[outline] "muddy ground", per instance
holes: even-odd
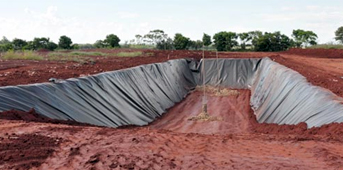
[[[201,100],[201,93],[197,91],[192,92],[185,100],[172,108],[162,117],[148,126],[142,127],[129,127],[117,129],[91,126],[84,124],[51,120],[40,116],[32,110],[28,112],[10,111],[0,113],[0,169],[339,169],[343,167],[343,124],[326,125],[320,128],[306,129],[306,124],[291,125],[258,124],[249,106],[250,91],[240,90],[239,95],[225,96],[209,96],[209,112],[222,119],[217,121],[188,121],[189,116],[195,116],[200,112]],[[112,57],[108,58],[94,56],[95,64],[62,63],[43,61],[38,62],[30,61],[0,61],[0,81],[2,86],[41,82],[45,82],[52,77],[63,79],[130,67],[148,63],[161,62],[171,59],[188,57],[200,59],[202,53],[198,51],[164,51],[144,50],[147,55],[143,57],[127,58]],[[328,55],[317,56],[319,52],[292,50],[287,52],[277,53],[219,53],[219,57],[238,58],[263,57],[268,56],[280,63],[297,71],[306,77],[312,84],[325,87],[343,98],[343,57],[339,57],[336,52],[343,54],[342,50],[333,52],[329,50],[320,53]],[[215,57],[215,53],[206,53],[207,56]],[[101,50],[110,53],[119,51]]]

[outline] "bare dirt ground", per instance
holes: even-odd
[[[307,130],[306,124],[292,125],[258,124],[249,105],[250,92],[246,90],[240,90],[238,96],[217,97],[212,95],[208,97],[209,114],[223,118],[219,121],[200,122],[188,121],[189,116],[195,116],[200,112],[201,98],[201,93],[196,91],[191,93],[185,100],[172,108],[162,117],[148,126],[142,127],[126,127],[117,129],[91,126],[79,123],[58,121],[41,117],[32,110],[28,112],[10,111],[0,113],[0,169],[341,169],[343,165],[343,124],[332,124]],[[144,52],[154,54],[146,57],[124,58],[104,58],[96,57],[96,63],[83,65],[68,63],[21,61],[0,61],[1,85],[13,85],[40,82],[45,82],[51,77],[62,79],[130,67],[142,64],[165,61],[169,59],[189,57],[190,58],[201,58],[201,52],[195,51],[161,51],[145,50]],[[324,55],[320,57],[309,52],[305,53],[294,51],[279,53],[220,53],[220,57],[239,57],[244,58],[269,56],[274,60],[301,73],[313,84],[327,88],[343,98],[343,58],[332,57]],[[214,52],[206,56],[216,57]],[[114,52],[109,49],[102,52]]]

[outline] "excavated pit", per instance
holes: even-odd
[[[235,127],[244,131],[246,122],[241,127],[238,122],[250,112],[249,106],[253,111],[259,123],[270,123],[295,125],[304,122],[310,127],[320,126],[326,124],[343,121],[343,99],[322,88],[314,86],[307,82],[305,78],[298,73],[267,58],[261,59],[208,59],[199,61],[180,59],[166,62],[139,66],[133,68],[110,72],[74,79],[70,79],[56,83],[46,83],[29,85],[0,87],[0,112],[14,109],[24,111],[32,109],[45,116],[52,119],[69,120],[96,125],[114,127],[133,125],[147,125],[163,115],[167,110],[183,100],[191,91],[204,82],[207,86],[236,89],[241,89],[236,102],[229,97],[216,97],[210,96],[209,111],[216,116],[224,118],[224,125],[216,125],[214,121],[203,133],[211,133],[209,129],[218,128],[218,133],[222,133],[219,127],[235,123]],[[179,104],[169,111],[173,118],[168,122],[178,122],[188,114],[190,117],[199,114],[201,96],[197,96],[199,100],[184,104]],[[193,126],[191,122],[182,122],[188,126]],[[198,94],[194,91],[189,98]],[[175,130],[183,130],[175,125]],[[241,112],[242,107],[248,111]],[[202,80],[204,74],[206,74],[206,79]],[[191,128],[189,132],[197,132]],[[201,70],[203,63],[205,71]]]
[[[209,115],[223,118],[219,121],[188,121],[190,117],[198,115],[202,105],[202,90],[197,87],[202,80],[201,63],[190,60],[175,60],[164,63],[152,64],[119,71],[105,73],[78,79],[70,79],[56,84],[50,83],[20,86],[0,87],[0,109],[7,112],[1,112],[0,139],[1,153],[0,169],[26,169],[30,168],[47,169],[78,169],[111,169],[115,168],[134,169],[236,169],[276,169],[280,168],[291,169],[311,169],[340,168],[342,164],[341,150],[340,146],[343,139],[343,124],[331,122],[341,122],[342,99],[321,88],[314,87],[296,72],[279,65],[268,59],[223,59],[219,62],[221,70],[218,74],[216,60],[208,60],[206,85]],[[95,127],[88,124],[113,127],[124,126],[120,128]],[[17,154],[22,147],[26,147],[24,154]],[[37,146],[42,141],[51,145]],[[221,88],[220,93],[216,91],[218,84]],[[142,127],[124,125],[148,125]],[[322,126],[317,128],[312,126]],[[17,109],[22,111],[10,110]]]

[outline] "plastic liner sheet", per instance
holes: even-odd
[[[196,84],[188,65],[188,61],[181,59],[179,60],[171,60],[167,62],[154,64],[144,65],[128,69],[103,73],[88,77],[73,79],[69,79],[60,83],[45,83],[29,85],[0,87],[0,110],[2,111],[14,109],[26,111],[33,107],[37,112],[50,118],[66,120],[66,119],[98,125],[105,126],[116,127],[124,125],[144,125],[152,121],[163,113],[177,102],[181,101]]]
[[[302,75],[267,58],[261,59],[208,59],[198,62],[191,60],[179,59],[161,63],[144,65],[128,69],[103,73],[87,77],[70,79],[57,83],[46,83],[18,86],[0,87],[0,112],[13,109],[27,111],[33,108],[39,113],[51,118],[66,120],[67,119],[98,125],[114,127],[125,125],[145,125],[153,121],[176,103],[181,101],[195,86],[202,85],[203,74],[206,74],[205,79],[206,85],[209,85],[242,89],[251,89],[251,106],[255,113],[259,123],[295,124],[305,121],[309,127],[318,126],[334,122],[343,122],[343,100],[328,90],[311,85]],[[201,69],[204,63],[205,71]]]
[[[343,122],[343,98],[338,97],[330,91],[320,87],[314,86],[307,81],[306,78],[301,75],[297,72],[292,70],[273,61],[268,58],[264,58],[261,62],[255,74],[254,80],[251,86],[251,105],[256,115],[258,122],[285,124],[297,124],[301,122],[306,122],[309,127],[318,127],[324,124],[335,122]]]
[[[198,85],[203,85],[203,78],[204,78],[203,74],[205,74],[205,83],[206,85],[217,86],[227,87],[239,89],[248,89],[252,83],[253,78],[258,68],[261,59],[205,59],[204,63],[202,59],[196,66],[195,69],[192,69],[195,80]],[[202,69],[204,64],[205,73]]]

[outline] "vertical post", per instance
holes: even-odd
[[[219,61],[218,50],[216,50],[216,57],[217,71],[218,71],[217,74],[217,92],[220,92],[220,89],[219,82],[220,84],[219,79],[220,74]]]
[[[202,59],[203,61],[202,66],[203,80],[203,104],[206,104],[206,95],[205,90],[206,92],[205,83],[206,79],[205,81],[206,77],[205,72],[205,56],[204,45],[203,47],[203,52],[202,56],[203,54]]]
[[[203,61],[202,65],[203,81],[203,100],[202,113],[206,116],[208,116],[207,108],[206,93],[206,89],[205,85],[206,79],[205,64],[205,54],[204,45],[203,47],[203,58],[202,56]]]

